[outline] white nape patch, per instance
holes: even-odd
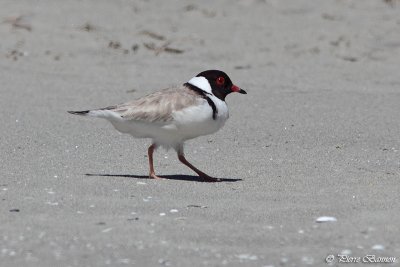
[[[212,90],[210,85],[208,81],[205,77],[201,76],[199,77],[194,77],[188,81],[188,83],[197,87],[203,90],[208,93],[212,94]]]

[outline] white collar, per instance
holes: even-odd
[[[199,77],[194,77],[188,81],[188,83],[199,88],[200,89],[208,93],[212,94],[212,90],[208,80],[205,77],[201,76]]]

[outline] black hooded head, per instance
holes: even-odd
[[[237,92],[243,94],[247,94],[244,90],[233,84],[231,80],[227,74],[222,71],[216,70],[209,70],[201,72],[196,76],[198,77],[203,77],[207,79],[211,87],[212,91],[213,94],[220,99],[224,101],[226,96],[231,93],[233,92]]]

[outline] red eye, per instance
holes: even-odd
[[[221,85],[220,86],[224,85],[225,81],[224,77],[218,77],[216,80],[217,85]]]

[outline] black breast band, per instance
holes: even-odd
[[[213,112],[212,118],[215,120],[216,120],[216,116],[218,113],[218,112],[217,108],[215,104],[208,95],[212,95],[211,94],[189,83],[185,83],[184,86],[185,86],[199,94],[202,97],[207,101],[211,108],[212,108]]]

